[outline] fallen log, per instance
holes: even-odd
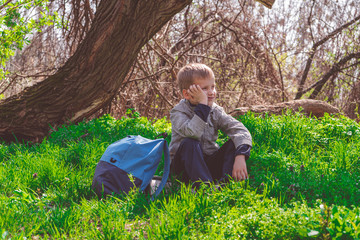
[[[300,111],[304,113],[309,116],[323,117],[325,113],[333,114],[340,113],[340,110],[326,102],[318,100],[310,99],[300,99],[298,100],[293,100],[293,101],[277,103],[272,105],[256,105],[248,107],[242,107],[234,109],[230,114],[233,116],[243,115],[249,111],[255,113],[266,114],[264,113],[279,115],[283,113],[288,109],[289,109],[295,112],[299,112]]]

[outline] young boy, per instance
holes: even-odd
[[[194,63],[184,66],[179,72],[177,76],[179,86],[184,98],[170,111],[170,118],[172,125],[172,140],[170,144],[170,154],[172,161],[172,172],[176,175],[181,176],[183,182],[196,182],[194,186],[199,186],[200,182],[226,182],[229,176],[238,181],[243,180],[248,178],[246,161],[249,157],[252,144],[252,139],[250,133],[244,125],[229,115],[226,114],[222,107],[218,106],[215,102],[216,98],[215,79],[213,71],[207,65]],[[220,148],[216,143],[219,128],[231,139]]]

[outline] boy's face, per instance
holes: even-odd
[[[216,97],[215,79],[214,79],[210,77],[208,78],[196,78],[193,83],[188,90],[183,90],[183,94],[185,98],[189,100],[191,104],[198,105],[196,104],[201,103],[205,104],[204,100],[210,108],[215,101]],[[199,89],[201,90],[196,90]]]

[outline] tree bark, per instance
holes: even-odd
[[[85,119],[109,103],[121,85],[141,48],[170,18],[192,2],[190,0],[102,0],[97,10],[91,29],[74,54],[59,71],[42,82],[26,89],[19,94],[6,99],[0,102],[0,140],[11,141],[15,139],[24,140],[38,141],[47,135],[52,126],[57,126],[64,123],[76,123]]]
[[[279,115],[286,111],[287,109],[291,109],[291,110],[296,112],[301,111],[308,115],[319,117],[323,117],[325,113],[333,114],[340,113],[339,109],[323,101],[318,100],[306,99],[302,99],[300,100],[295,100],[287,102],[278,103],[273,105],[259,105],[248,107],[243,107],[235,109],[231,113],[232,116],[243,115],[249,111],[256,113],[266,114],[264,113]]]

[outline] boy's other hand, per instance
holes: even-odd
[[[248,179],[248,176],[246,163],[245,156],[243,155],[237,155],[235,158],[234,164],[233,167],[232,176],[235,180],[239,181],[243,180]]]
[[[192,104],[196,105],[200,103],[206,105],[208,104],[208,98],[206,94],[201,88],[199,85],[191,85],[187,91],[190,97],[190,99],[189,99]]]

